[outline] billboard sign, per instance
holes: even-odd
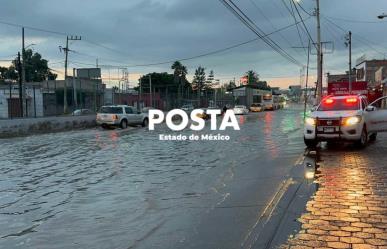
[[[101,69],[99,68],[80,68],[78,69],[77,70],[77,76],[78,78],[91,79],[97,79],[101,78]]]
[[[359,81],[355,82],[352,82],[352,90],[350,94],[349,89],[349,82],[329,82],[328,85],[328,95],[337,95],[356,94],[367,95],[368,93],[367,86],[367,82],[365,81]]]
[[[248,76],[244,76],[240,78],[240,81],[242,85],[247,85],[248,83]]]

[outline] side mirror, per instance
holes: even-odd
[[[371,112],[376,110],[376,107],[370,105],[365,108],[365,109],[367,112]]]

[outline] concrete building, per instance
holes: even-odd
[[[301,85],[290,85],[289,88],[289,93],[288,95],[290,99],[296,102],[298,102],[302,99],[301,98],[303,91],[301,87]]]
[[[13,118],[22,117],[20,106],[19,89],[18,84],[14,83],[10,85],[0,85],[0,118]],[[33,83],[25,84],[25,94],[23,106],[23,112],[25,117],[41,117],[44,115],[43,110],[43,94],[42,89],[39,83],[37,84]]]
[[[348,82],[349,80],[349,75],[347,70],[345,74],[330,74],[328,71],[327,76],[327,82]],[[356,81],[356,70],[353,70],[352,73],[351,77],[352,81]]]
[[[359,60],[357,61],[356,70],[356,80],[359,81],[367,81],[369,87],[377,87],[379,83],[377,81],[375,77],[376,72],[382,67],[387,67],[387,60]],[[383,76],[385,77],[387,76],[387,72],[383,70]]]
[[[263,97],[263,95],[269,94],[273,94],[271,90],[262,90],[257,88],[257,87],[250,85],[244,85],[246,86],[241,86],[234,89],[232,90],[236,105],[237,104],[239,104],[244,105],[248,107],[253,103],[262,103]]]
[[[99,110],[97,109],[104,104],[104,96],[105,86],[100,79],[74,79],[71,77],[69,77],[66,84],[68,109],[70,113],[71,112],[76,109],[82,108],[83,109],[89,109],[93,111]],[[51,81],[45,81],[40,83],[42,88],[43,94],[43,103],[44,115],[47,116],[63,114],[63,110],[64,108],[63,104],[64,86],[64,80],[55,80]]]
[[[162,99],[159,92],[152,93],[152,99],[149,93],[142,93],[141,95],[136,91],[134,89],[122,90],[111,88],[107,88],[104,92],[104,101],[106,105],[117,104],[121,104],[130,105],[140,109],[144,107],[152,107],[165,110],[166,106],[166,101]]]
[[[375,91],[377,90],[376,88],[379,88],[379,90],[383,96],[387,96],[387,66],[383,66],[378,69],[375,74],[375,78],[376,86],[380,86],[379,87],[375,87]]]
[[[62,115],[64,108],[63,104],[64,88],[64,80],[51,80],[49,81],[29,83],[25,83],[25,94],[23,106],[23,115],[21,114],[19,94],[19,87],[17,83],[5,83],[0,85],[0,118],[34,117]],[[104,97],[105,86],[100,80],[86,79],[73,79],[70,77],[67,82],[67,97],[68,109],[70,113],[74,110],[80,108],[93,110],[97,110],[100,106],[104,104]]]

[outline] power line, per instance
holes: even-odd
[[[219,0],[224,6],[228,9],[248,28],[259,37],[268,45],[275,51],[290,62],[299,66],[303,65],[295,59],[295,58],[290,55],[284,50],[275,42],[271,39],[262,36],[265,34],[247,15],[231,0]]]
[[[385,53],[384,53],[372,46],[371,45],[373,42],[355,33],[354,35],[353,33],[353,38],[361,43],[362,43],[367,46],[371,49],[378,53],[383,55],[384,57],[385,55]],[[337,28],[341,30],[345,33],[347,32],[347,30],[337,24],[328,18],[327,17],[323,17],[323,18]]]
[[[24,28],[37,31],[48,33],[64,36],[70,35],[69,34],[61,32],[55,31],[39,28],[19,24],[8,22],[0,20],[0,23],[5,25],[17,27],[21,28],[25,27]]]
[[[246,41],[223,48],[205,53],[190,57],[181,58],[177,59],[160,62],[145,64],[123,65],[114,65],[102,64],[99,66],[104,67],[144,67],[158,65],[168,64],[172,63],[176,61],[186,61],[213,55],[227,51],[256,41],[263,39],[259,37]],[[296,25],[300,23],[302,21],[299,21],[299,22],[285,26],[264,35],[263,37],[267,37],[275,33],[280,32]],[[88,63],[84,63],[82,64],[89,65],[96,65],[94,64]],[[81,62],[76,62],[79,63],[83,63]]]
[[[238,6],[231,0],[228,1],[232,4],[233,7],[230,8],[234,8],[238,11],[234,13],[237,13],[240,17],[239,13],[242,14],[242,19],[246,18],[248,22],[246,22],[244,23],[251,24],[254,26],[252,30],[254,32],[259,36],[263,34],[264,36],[265,34],[265,32],[256,25]],[[270,38],[266,38],[268,39],[263,39],[266,43],[278,52],[285,55],[285,58],[289,58],[294,61],[295,61],[297,65],[299,62],[291,56],[284,50],[275,42]],[[226,3],[227,3],[226,0],[222,0]],[[256,31],[254,28],[254,27],[257,29]],[[274,46],[274,47],[272,46],[273,44]]]
[[[296,1],[297,5],[300,7],[303,12],[310,16],[314,16],[314,15],[305,10],[303,6],[301,5],[299,1]]]
[[[298,25],[296,25],[298,36],[302,47],[305,52],[306,56],[307,54],[307,52],[304,44],[299,30]],[[293,17],[295,24],[297,21],[297,19],[294,13],[294,10],[292,5],[290,2],[291,10],[291,16]],[[284,0],[282,1],[284,5],[285,5],[288,10],[289,10],[287,6],[287,5]],[[294,0],[290,0],[288,1],[292,1]]]
[[[105,49],[121,55],[123,54],[123,51],[117,50],[104,45],[98,43],[87,39],[84,39],[84,41],[91,44]],[[128,55],[130,54],[124,53]]]
[[[340,21],[346,22],[359,23],[369,23],[367,24],[376,23],[386,23],[387,21],[370,21],[362,20],[358,20],[343,18],[334,17],[330,16],[325,16],[328,17],[331,19],[334,19]]]
[[[263,10],[253,1],[255,0],[250,0],[250,1],[253,5],[258,11],[266,20],[274,29],[278,29],[277,28],[273,23],[265,14]],[[279,33],[279,34],[284,41],[291,47],[293,47],[293,46],[289,40],[280,32]],[[299,50],[295,49],[294,50],[299,54],[300,54]],[[297,29],[298,31],[298,27],[296,24]],[[295,22],[297,22],[296,20]]]
[[[317,46],[312,37],[310,34],[309,30],[308,30],[302,17],[298,9],[296,3],[295,5],[294,1],[291,1],[293,4],[296,10],[299,17],[300,17],[300,21],[301,20],[303,25],[306,32],[309,37],[310,41],[312,41],[312,43],[316,49],[317,50],[318,50]]]

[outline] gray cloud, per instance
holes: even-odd
[[[116,0],[112,1],[100,0],[67,1],[49,0],[32,1],[24,0],[15,0],[11,1],[2,1],[0,12],[1,20],[31,26],[77,35],[82,35],[84,40],[95,42],[113,49],[109,50],[84,41],[71,42],[71,48],[80,54],[70,54],[70,60],[86,63],[94,63],[97,56],[101,64],[135,64],[150,63],[193,56],[255,38],[254,34],[245,27],[217,0]],[[196,66],[201,65],[215,70],[219,77],[239,76],[248,69],[254,69],[262,75],[298,75],[300,69],[281,57],[262,42],[256,42],[216,55],[184,62],[192,73]],[[323,40],[335,42],[335,54],[327,55],[325,62],[327,70],[340,72],[346,70],[346,48],[344,44],[344,32],[330,24],[324,19],[333,17],[347,19],[377,21],[376,16],[387,9],[386,0],[363,1],[359,0],[323,0],[321,4]],[[384,52],[387,44],[386,22],[374,23],[359,23],[340,20],[334,20],[338,25],[354,33],[354,57],[366,53],[371,57],[380,57],[383,55],[373,50]],[[242,0],[234,2],[249,15],[264,32],[270,33],[276,28],[280,28],[295,22],[280,0]],[[64,60],[57,47],[65,43],[65,36],[26,30],[27,43],[36,43],[35,50],[52,61]],[[301,63],[306,63],[305,51],[290,48],[294,46],[301,46],[296,28],[293,27],[270,37]],[[20,29],[0,24],[0,57],[20,51]],[[143,73],[150,71],[167,71],[171,65],[161,65],[147,68],[130,68],[130,72]],[[304,0],[300,2],[306,11],[313,12],[315,0]],[[306,23],[313,37],[315,37],[315,20],[311,17]],[[363,37],[372,41],[372,47],[364,41]],[[303,44],[307,44],[307,37],[302,33]],[[306,18],[306,13],[300,12]],[[310,62],[315,64],[315,58]]]

